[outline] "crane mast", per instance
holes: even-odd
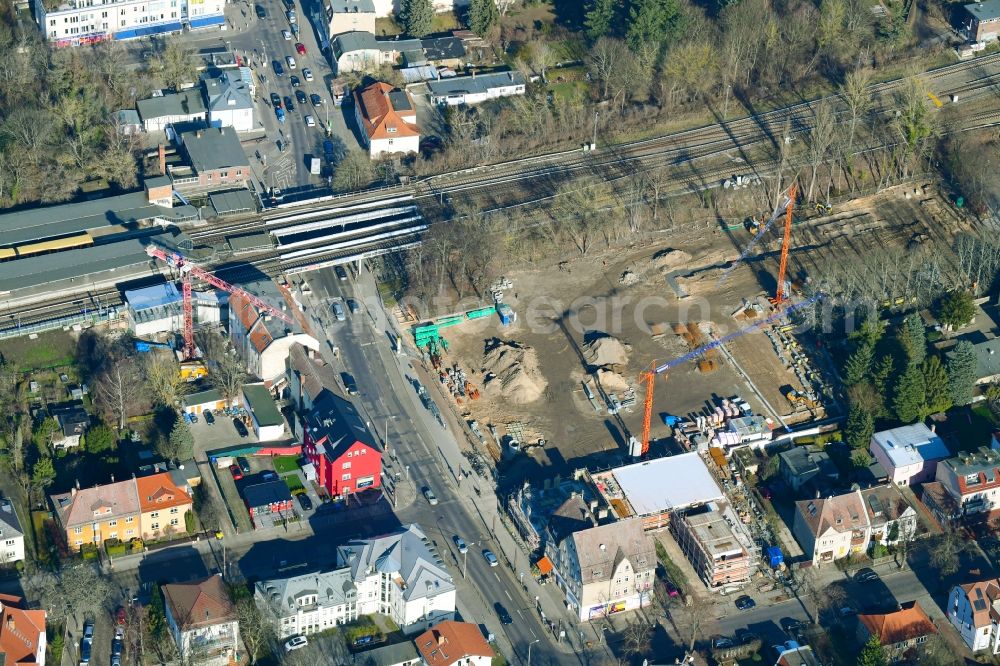
[[[151,245],[146,248],[147,255],[160,260],[181,273],[182,279],[184,338],[184,360],[192,360],[197,354],[194,339],[193,307],[192,300],[192,279],[197,278],[216,288],[231,294],[238,295],[245,299],[259,310],[279,318],[288,323],[294,322],[285,312],[272,306],[262,299],[232,284],[201,268],[179,253],[166,251],[161,248]]]

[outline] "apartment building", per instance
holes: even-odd
[[[430,540],[415,523],[399,531],[374,538],[353,540],[337,549],[338,568],[347,569],[357,590],[357,612],[361,614],[377,613],[389,616],[407,634],[424,631],[441,621],[454,619],[456,606],[456,589],[451,576]]]
[[[222,25],[225,21],[224,12],[225,0],[67,0],[53,9],[47,9],[45,0],[35,0],[35,14],[42,33],[48,41],[59,47],[87,45],[113,39],[122,40],[181,32],[184,28],[195,29]]]
[[[225,584],[220,575],[213,575],[206,578],[182,583],[162,585],[162,592],[165,605],[167,625],[180,653],[180,663],[189,663],[201,666],[226,666],[239,661],[239,626],[237,613]]]
[[[738,529],[739,519],[728,505],[712,503],[708,506],[693,510],[671,524],[671,528],[680,547],[704,583],[711,589],[723,589],[727,586],[746,583],[753,573],[753,542]]]
[[[656,563],[655,551],[651,539],[643,530],[643,521],[637,517],[580,530],[569,534],[559,542],[551,541],[547,544],[546,554],[553,565],[553,571],[558,585],[565,595],[567,606],[577,613],[582,622],[597,619],[619,612],[640,608],[646,603],[653,583]]]
[[[357,590],[351,577],[350,569],[345,568],[332,571],[317,571],[291,577],[270,579],[256,583],[254,599],[266,618],[273,623],[280,638],[298,635],[310,635],[356,620],[358,615]]]
[[[959,507],[962,515],[994,511],[1000,508],[1000,451],[982,447],[975,453],[966,453],[943,460],[937,463],[936,479]]]
[[[184,533],[186,529],[184,515],[193,508],[192,498],[174,483],[170,471],[84,489],[74,488],[68,493],[55,494],[50,497],[56,520],[65,532],[68,546],[78,549],[87,544],[101,545],[105,541],[115,539],[125,542],[135,538],[150,539]]]

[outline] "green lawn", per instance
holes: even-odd
[[[305,488],[299,476],[297,475],[290,475],[283,478],[290,491],[293,495],[305,492]]]
[[[40,334],[37,340],[30,340],[26,337],[14,338],[0,342],[0,352],[7,361],[21,372],[28,372],[37,369],[73,365],[74,360],[76,341],[68,334],[62,331],[55,331]]]
[[[273,458],[273,465],[276,472],[280,475],[282,475],[296,471],[300,468],[298,462],[299,457],[294,455],[289,455],[285,456],[277,456]]]
[[[964,451],[977,451],[981,446],[990,446],[990,436],[997,426],[997,421],[988,406],[983,403],[979,403],[969,408],[961,408],[953,410],[948,413],[948,419],[958,440],[959,450]]]

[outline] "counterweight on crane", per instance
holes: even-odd
[[[197,278],[216,288],[231,294],[238,295],[245,299],[259,310],[279,318],[289,323],[293,323],[291,318],[281,310],[270,305],[262,299],[225,281],[211,273],[199,267],[177,252],[168,252],[158,247],[150,245],[145,250],[149,256],[159,259],[180,272],[182,277],[183,310],[184,328],[184,359],[189,360],[196,358],[197,354],[194,338],[193,307],[192,302],[192,279]]]

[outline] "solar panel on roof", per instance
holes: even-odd
[[[976,599],[974,602],[974,607],[976,611],[982,611],[986,610],[987,606],[984,600],[980,599]]]

